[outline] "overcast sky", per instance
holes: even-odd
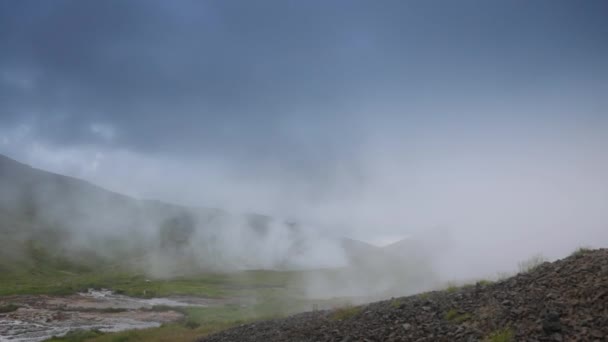
[[[559,230],[565,236],[556,243],[562,248],[606,238],[608,203],[608,2],[602,1],[166,1],[104,0],[44,1],[0,0],[0,153],[41,168],[83,178],[108,188],[140,197],[299,218],[336,227],[368,241],[385,242],[430,227],[444,227],[455,236],[478,236],[477,248],[500,236],[530,243],[529,250],[542,250],[538,237]]]

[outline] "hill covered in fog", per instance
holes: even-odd
[[[117,259],[131,267],[141,267],[156,274],[163,274],[165,269],[174,269],[173,261],[179,263],[177,270],[224,270],[250,268],[285,269],[338,267],[351,264],[371,266],[378,263],[386,263],[386,258],[396,248],[384,249],[359,241],[325,236],[318,228],[301,226],[296,222],[277,219],[257,214],[231,214],[219,209],[189,207],[170,204],[158,201],[137,199],[107,190],[82,180],[33,168],[4,156],[0,156],[0,226],[4,242],[15,241],[13,248],[5,248],[3,253],[13,258],[19,256],[18,246],[26,244],[39,246],[67,256],[82,253],[109,261]]]
[[[179,260],[180,269],[188,265],[199,270],[246,268],[280,268],[319,267],[343,264],[345,260],[338,242],[306,231],[293,222],[284,222],[267,216],[255,214],[233,215],[218,209],[188,207],[175,205],[153,200],[141,200],[106,190],[85,181],[33,168],[4,156],[0,157],[0,230],[5,237],[3,241],[15,241],[19,243],[36,241],[57,253],[74,253],[85,250],[105,259],[129,256],[128,260],[131,266],[151,266],[141,264],[153,260],[154,268],[171,267],[165,263],[169,260]],[[317,258],[312,250],[330,252],[330,260]]]

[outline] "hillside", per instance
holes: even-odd
[[[395,254],[360,241],[324,235],[321,230],[295,222],[257,214],[231,214],[219,209],[181,206],[154,200],[142,200],[107,190],[82,180],[37,169],[0,155],[0,255],[5,262],[0,262],[0,270],[21,270],[40,265],[40,259],[62,259],[61,264],[79,263],[70,267],[84,266],[117,265],[125,269],[163,277],[208,271],[225,271],[243,269],[306,269],[343,267],[348,265],[372,269],[383,264],[393,264]]]
[[[397,294],[414,293],[435,279],[427,264],[412,265],[398,258],[400,254],[356,240],[323,236],[294,221],[285,221],[258,214],[230,214],[221,210],[179,206],[156,201],[138,199],[109,191],[85,181],[36,169],[0,155],[0,339],[37,335],[36,340],[85,328],[107,330],[87,333],[109,340],[129,336],[130,340],[166,340],[191,341],[207,333],[255,319],[283,316],[316,308],[330,308],[352,302],[361,303]],[[199,301],[219,302],[218,306],[185,308],[167,306],[125,311],[121,307],[81,308],[82,293],[90,293],[89,289],[110,289],[128,303],[143,298],[161,302],[178,298]],[[160,327],[140,331],[108,332],[130,328],[125,325],[105,325],[110,321],[170,314],[170,319],[153,319],[154,324],[168,323]],[[74,303],[69,309],[52,303],[56,300]],[[110,305],[102,301],[94,305]]]
[[[496,283],[479,283],[453,291],[432,292],[331,311],[308,312],[287,318],[244,325],[199,340],[199,342],[256,341],[465,341],[605,341],[608,336],[608,248],[590,251],[580,251],[562,260],[542,264],[530,271]]]

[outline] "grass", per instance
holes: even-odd
[[[34,289],[40,293],[47,291],[55,293],[72,293],[80,289],[93,288],[106,288],[129,295],[142,297],[144,289],[148,295],[166,296],[179,294],[208,297],[244,297],[247,305],[229,304],[213,307],[173,307],[161,305],[152,307],[151,311],[164,311],[173,310],[181,313],[185,316],[181,321],[163,325],[157,328],[110,333],[91,333],[79,332],[56,338],[51,341],[66,341],[70,342],[89,341],[105,342],[126,341],[192,341],[203,336],[237,325],[261,319],[273,318],[311,309],[313,303],[300,297],[297,289],[288,286],[292,280],[300,275],[296,272],[264,271],[260,270],[225,274],[204,274],[187,278],[180,278],[168,280],[148,280],[142,275],[130,276],[125,273],[100,272],[99,274],[77,273],[66,275],[64,279],[55,279],[55,273],[50,272],[45,275],[23,273],[20,280],[27,289]],[[0,292],[11,293],[27,291],[16,289],[0,281]],[[51,279],[51,284],[40,285],[31,283],[45,276]],[[314,303],[333,306],[337,300],[318,301]]]
[[[227,305],[219,307],[183,307],[175,308],[164,306],[156,306],[150,310],[159,311],[174,310],[183,313],[185,317],[182,321],[166,324],[158,328],[153,328],[138,330],[132,330],[113,333],[108,333],[90,337],[85,340],[89,342],[112,342],[121,341],[125,342],[140,341],[162,342],[167,341],[193,341],[200,337],[226,329],[235,326],[261,319],[271,318],[274,316],[268,314],[268,311],[264,312],[263,308],[258,305],[245,308],[235,305]],[[53,341],[81,342],[80,341],[67,339],[63,340],[60,338]]]
[[[49,342],[81,342],[86,341],[99,336],[103,335],[103,333],[97,330],[75,330],[77,331],[72,331],[61,337],[54,337],[45,341]]]
[[[444,316],[445,319],[449,321],[457,323],[461,323],[468,320],[472,317],[471,314],[467,313],[461,313],[456,310],[456,309],[449,309]]]
[[[173,310],[182,313],[185,317],[180,321],[162,325],[161,327],[138,330],[132,330],[113,333],[100,333],[88,334],[84,332],[72,333],[65,336],[52,339],[54,341],[78,342],[82,341],[111,342],[121,341],[125,342],[134,341],[192,341],[203,336],[213,333],[238,325],[261,319],[266,319],[282,315],[283,307],[273,307],[274,303],[271,298],[262,299],[254,305],[244,307],[235,304],[231,304],[215,307],[173,307],[161,305],[152,307],[150,311],[164,311]],[[301,307],[294,303],[294,310]]]
[[[395,308],[399,308],[404,301],[404,299],[400,298],[395,298],[390,301],[390,307]]]
[[[191,329],[179,323],[172,323],[156,328],[118,332],[118,333],[105,334],[85,340],[88,342],[126,342],[139,341],[162,342],[185,341],[194,341],[201,337],[223,330],[233,327],[236,323],[211,324]],[[65,340],[71,342],[81,342],[79,341],[73,341]]]
[[[162,325],[162,327],[137,330],[133,330],[111,333],[104,333],[97,331],[80,331],[72,332],[62,337],[56,337],[47,341],[60,342],[80,342],[84,341],[93,342],[104,342],[163,341],[193,341],[200,337],[261,318],[255,310],[255,306],[248,309],[233,304],[219,307],[178,307],[156,306],[149,310],[158,311],[165,311],[172,310],[180,312],[186,317],[180,321]]]
[[[524,261],[520,261],[518,264],[519,273],[528,273],[534,270],[547,261],[541,254],[537,254]]]
[[[486,286],[490,285],[494,283],[495,282],[491,280],[481,279],[483,280],[478,280],[476,283],[476,285],[482,286]]]
[[[107,288],[126,295],[137,297],[159,297],[171,295],[188,295],[212,297],[220,297],[228,292],[223,290],[213,275],[193,280],[153,280],[149,281],[142,276],[134,276],[123,273],[100,273],[92,272],[68,274],[59,272],[53,273],[46,273],[28,270],[7,279],[1,279],[0,295],[33,294],[41,294],[64,295],[83,291],[89,288]]]
[[[449,293],[453,293],[459,290],[461,288],[456,283],[452,282],[448,282],[447,286],[445,290],[446,291]]]
[[[0,288],[0,296],[27,294],[32,295],[39,294],[62,295],[71,294],[91,288],[107,288],[126,295],[138,297],[159,297],[171,295],[186,295],[210,297],[222,297],[263,288],[284,288],[296,272],[254,271],[227,273],[214,273],[196,274],[185,277],[174,277],[170,279],[159,279],[149,278],[142,274],[134,273],[129,260],[117,259],[113,261],[88,254],[74,254],[69,257],[58,245],[45,244],[41,241],[30,239],[18,239],[3,231],[0,225]]]
[[[104,288],[111,289],[118,293],[136,297],[152,298],[173,295],[186,295],[217,298],[228,296],[236,293],[255,292],[260,289],[285,288],[293,275],[289,272],[255,271],[221,274],[208,274],[170,279],[150,279],[142,275],[134,275],[124,271],[117,271],[111,270],[91,272],[73,272],[67,273],[62,270],[41,267],[33,269],[26,268],[15,272],[0,273],[0,296],[27,294],[37,294],[66,295],[84,291],[89,288],[99,289]]]
[[[513,330],[509,328],[505,328],[496,331],[492,333],[487,337],[483,340],[486,342],[511,342],[515,341],[515,338]]]
[[[462,289],[467,289],[477,286],[475,285],[484,286],[490,285],[494,282],[490,280],[481,279],[483,280],[479,280],[474,283],[470,283],[460,284],[451,281],[447,283],[447,286],[443,289],[448,293],[454,293]]]
[[[186,307],[174,308],[166,306],[152,307],[153,311],[175,310],[185,315],[181,321],[163,325],[157,328],[110,333],[78,331],[52,340],[73,342],[86,341],[192,341],[202,336],[240,324],[256,320],[278,317],[302,311],[311,310],[314,304],[324,307],[333,307],[342,302],[338,299],[309,301],[305,299],[299,286],[303,272],[258,270],[227,273],[208,273],[165,279],[156,279],[147,277],[143,274],[137,274],[125,267],[101,263],[94,268],[80,267],[49,252],[34,244],[29,245],[26,256],[20,260],[0,258],[0,296],[28,294],[67,295],[91,289],[106,288],[125,295],[136,297],[161,297],[183,295],[212,298],[246,298],[247,306],[229,304],[216,307]],[[108,312],[122,311],[122,309],[109,308]],[[17,308],[5,306],[2,310],[13,310]]]
[[[570,255],[573,256],[579,256],[587,253],[593,250],[591,249],[593,248],[586,246],[582,246],[578,248]]]
[[[330,300],[326,303],[317,300],[313,303],[304,299],[292,286],[302,274],[298,272],[280,271],[253,271],[229,273],[209,273],[169,279],[153,279],[114,265],[101,264],[94,268],[82,266],[48,253],[35,244],[31,244],[28,249],[32,262],[21,264],[0,260],[0,296],[22,294],[51,294],[60,295],[71,294],[91,288],[107,288],[126,295],[137,297],[162,297],[174,295],[185,295],[216,298],[241,296],[256,300],[245,307],[234,304],[212,307],[186,307],[174,308],[166,306],[158,306],[150,309],[156,311],[176,310],[184,315],[183,320],[154,328],[113,333],[102,333],[98,331],[78,331],[50,341],[78,342],[83,341],[111,342],[126,341],[191,341],[203,336],[237,325],[257,320],[283,316],[300,311],[311,310],[314,305],[328,304],[335,307],[336,302]],[[362,307],[344,306],[331,312],[328,318],[332,320],[350,319],[361,313]],[[445,320],[458,323],[470,320],[471,314],[452,309],[445,313]],[[513,333],[508,329],[495,332],[488,337],[490,342],[512,341]],[[530,271],[545,261],[541,255],[520,264],[520,270]],[[456,292],[460,287],[453,283],[448,283],[447,292]],[[428,292],[417,295],[422,299],[428,299],[433,293]],[[402,304],[398,298],[389,303],[394,308]],[[16,306],[4,305],[0,310],[17,310]],[[488,282],[481,280],[480,285]]]
[[[99,289],[104,288],[123,294],[135,297],[159,297],[183,295],[211,298],[246,298],[249,304],[246,308],[239,305],[224,305],[216,307],[187,307],[175,308],[164,306],[154,307],[150,310],[159,311],[175,310],[185,315],[183,320],[155,328],[114,333],[103,333],[96,331],[79,331],[51,340],[73,342],[90,341],[192,341],[199,337],[239,324],[255,320],[280,316],[311,309],[311,302],[298,298],[298,289],[288,286],[301,275],[297,272],[287,271],[269,271],[263,270],[228,273],[207,273],[170,279],[154,279],[141,274],[135,274],[119,267],[110,267],[104,264],[93,271],[86,268],[71,267],[68,263],[44,258],[45,252],[36,248],[31,248],[36,258],[19,264],[0,259],[0,296],[25,294],[32,295],[40,294],[65,295],[76,293],[91,288]],[[0,311],[16,311],[16,306],[0,306]],[[109,308],[106,312],[118,312],[124,309]]]
[[[355,316],[361,312],[361,307],[357,306],[347,306],[345,307],[336,309],[331,313],[330,318],[332,320],[340,320],[349,319]]]
[[[417,295],[419,298],[425,300],[431,297],[432,292],[428,291],[426,292],[424,292]]]

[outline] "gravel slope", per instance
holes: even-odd
[[[337,341],[345,342],[362,341],[602,341],[608,341],[608,248],[580,253],[552,263],[545,263],[527,274],[521,274],[497,283],[486,285],[479,284],[454,291],[434,292],[389,300],[343,310],[311,312],[280,319],[244,325],[201,339],[206,342],[247,341]]]

